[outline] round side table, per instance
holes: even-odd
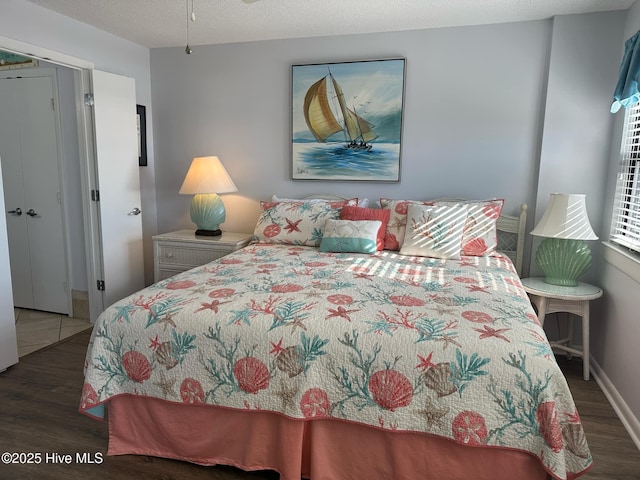
[[[572,344],[573,328],[573,318],[569,316],[568,325],[568,333],[567,337],[551,342],[552,347],[583,358],[583,377],[585,381],[589,380],[590,373],[589,366],[589,302],[602,296],[602,288],[581,282],[576,287],[559,286],[545,283],[544,278],[523,278],[522,283],[525,290],[529,295],[531,302],[537,307],[539,323],[543,326],[546,314],[564,312],[582,317],[582,348],[577,348]]]

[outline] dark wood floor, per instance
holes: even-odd
[[[45,349],[21,358],[20,363],[0,375],[0,452],[40,452],[43,457],[40,465],[0,465],[0,479],[76,480],[83,479],[119,480],[132,479],[190,480],[194,479],[225,480],[277,480],[278,475],[271,472],[244,472],[228,467],[204,467],[182,462],[143,456],[128,456],[106,457],[107,425],[79,414],[77,410],[82,386],[82,369],[89,333],[84,332]],[[582,479],[595,480],[640,480],[640,454],[594,380],[585,383],[581,378],[581,361],[577,359],[568,362],[561,357],[560,362],[571,386],[595,461],[595,467]],[[46,452],[73,455],[72,465],[44,463]],[[77,464],[75,457],[79,453],[95,459],[97,453],[103,456],[102,464]]]
[[[569,361],[562,355],[557,357],[560,366],[564,372],[573,395],[587,438],[594,460],[594,466],[588,474],[579,478],[587,480],[640,480],[640,452],[633,442],[600,388],[593,378],[586,383],[582,378],[582,361],[578,358]]]

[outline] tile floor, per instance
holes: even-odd
[[[18,349],[19,358],[74,334],[92,327],[89,320],[72,318],[67,316],[53,313],[15,308],[14,313],[15,317]]]

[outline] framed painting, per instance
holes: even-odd
[[[0,49],[0,70],[12,70],[18,68],[29,68],[38,66],[38,60],[34,60],[33,58],[25,57],[16,53],[6,52]]]
[[[292,180],[318,180],[396,182],[400,181],[400,168],[405,70],[405,58],[393,59],[298,65],[292,65]]]
[[[6,70],[22,68],[29,68],[38,66],[38,60],[36,60],[16,54],[10,52],[0,51],[0,70]]]
[[[136,105],[137,121],[138,143],[138,148],[139,166],[147,166],[147,150],[146,127],[146,107],[142,105]]]

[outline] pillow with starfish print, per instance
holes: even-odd
[[[254,230],[254,241],[261,243],[315,246],[319,246],[322,239],[324,226],[327,219],[339,219],[341,208],[347,205],[357,206],[357,199],[352,199],[336,202],[261,202],[262,212]]]

